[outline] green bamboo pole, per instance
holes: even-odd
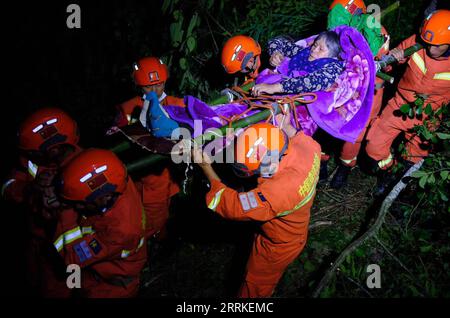
[[[121,153],[129,149],[131,149],[132,145],[132,142],[128,139],[108,149],[111,151],[117,154]]]
[[[132,173],[155,164],[163,161],[169,159],[169,157],[167,156],[162,155],[158,154],[153,154],[146,156],[130,163],[127,163],[126,166],[128,173]]]
[[[404,56],[407,57],[413,54],[424,47],[421,44],[417,43],[416,44],[404,50]],[[380,61],[376,62],[378,65],[380,70],[387,66],[396,62],[398,61],[392,56],[388,56],[388,58],[384,61]],[[380,71],[378,71],[376,75],[378,77],[392,84],[394,83],[394,77],[391,76]]]
[[[160,162],[165,159],[168,159],[168,156],[161,155],[155,154],[151,154],[125,165],[130,173],[154,164]],[[239,128],[243,128],[267,119],[272,113],[270,109],[265,109],[251,116],[240,119],[232,123],[231,128],[235,129]],[[225,124],[224,126],[208,132],[199,136],[194,138],[194,142],[198,144],[204,144],[209,142],[216,138],[218,134],[221,136],[226,136],[226,131],[230,126]],[[275,115],[281,112],[281,107],[274,107],[273,114]]]
[[[391,76],[382,72],[377,72],[377,74],[376,74],[378,78],[382,79],[390,83],[391,84],[393,84],[395,79]]]
[[[404,52],[404,57],[408,57],[423,48],[423,47],[421,44],[417,43],[412,46],[405,49]],[[394,63],[398,61],[393,57],[394,56],[388,55],[386,60],[382,61],[378,61],[377,64],[378,64],[380,69],[382,69],[389,65]]]
[[[221,104],[230,103],[229,96],[227,95],[223,95],[225,96],[221,96],[209,102],[208,105],[219,105]],[[247,92],[254,86],[254,81],[253,81],[239,87],[244,91]]]

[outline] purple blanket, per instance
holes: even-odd
[[[339,34],[342,48],[341,58],[345,61],[345,69],[336,82],[329,91],[316,92],[318,97],[316,101],[306,106],[298,106],[296,110],[300,125],[306,134],[311,135],[320,127],[336,138],[347,141],[354,142],[364,128],[370,116],[374,91],[375,67],[372,54],[366,40],[356,29],[346,26],[339,26],[334,30]],[[242,112],[247,109],[247,105],[235,104],[227,104],[211,107],[192,96],[185,96],[186,108],[171,106],[165,107],[170,117],[178,122],[186,124],[194,128],[194,119],[202,119],[202,129],[195,130],[195,137],[209,128],[218,128],[228,123],[219,117],[221,116],[229,118]],[[282,74],[273,75],[265,70],[258,76],[257,83],[275,83],[281,80]],[[251,111],[247,116],[252,114],[257,111]],[[310,41],[313,37],[306,39]],[[278,70],[283,73],[282,69]]]

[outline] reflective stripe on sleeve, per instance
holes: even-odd
[[[214,211],[215,211],[220,202],[223,191],[224,193],[225,188],[223,188],[216,193],[214,197],[208,205],[208,208]]]

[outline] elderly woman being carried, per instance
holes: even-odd
[[[333,31],[326,31],[318,35],[314,40],[309,42],[305,41],[298,43],[294,42],[282,37],[275,38],[269,41],[268,46],[268,51],[270,55],[270,64],[275,67],[274,71],[270,70],[266,70],[261,73],[253,89],[253,95],[258,96],[262,94],[275,94],[279,93],[290,94],[295,94],[328,90],[335,82],[344,69],[344,62],[339,57],[341,50],[340,42],[338,34]]]

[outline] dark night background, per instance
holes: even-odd
[[[20,122],[34,110],[44,106],[55,106],[64,109],[78,122],[81,135],[80,144],[84,147],[101,146],[107,144],[103,133],[110,127],[115,114],[115,105],[133,97],[138,93],[131,79],[131,64],[140,57],[150,55],[173,57],[170,78],[165,89],[169,93],[182,96],[189,93],[207,100],[234,81],[234,77],[223,74],[217,49],[227,37],[222,27],[233,34],[246,33],[260,40],[264,47],[265,40],[273,35],[288,34],[298,38],[318,33],[325,27],[329,1],[284,1],[280,0],[268,1],[170,1],[183,13],[186,25],[194,12],[199,12],[203,20],[196,33],[197,45],[193,53],[173,45],[170,27],[174,21],[173,8],[161,13],[162,0],[136,1],[61,1],[2,3],[4,39],[2,51],[7,54],[3,58],[4,72],[1,134],[3,138],[0,175],[2,179],[16,162],[16,131]],[[162,257],[151,270],[153,276],[167,275],[163,282],[158,281],[143,293],[153,297],[167,296],[210,297],[231,295],[237,282],[229,278],[242,270],[245,263],[245,253],[252,236],[252,225],[224,221],[199,208],[202,197],[197,197],[189,202],[180,199],[175,208],[183,208],[184,212],[174,226],[183,242],[177,244],[178,254]],[[357,191],[369,189],[374,180],[363,174],[356,174],[352,188],[346,195],[361,198],[362,205],[355,205],[360,217],[341,206],[343,220],[350,220],[346,229],[337,228],[330,236],[326,230],[311,236],[311,247],[308,247],[301,263],[309,257],[315,269],[323,269],[322,263],[330,258],[330,249],[342,249],[354,234],[359,231],[369,199]],[[392,35],[391,48],[417,30],[423,17],[423,10],[430,1],[401,1],[400,9],[382,21]],[[305,272],[291,269],[281,283],[278,297],[302,297],[309,291],[308,282],[295,281]],[[71,2],[81,6],[81,29],[67,29],[67,7]],[[299,28],[291,22],[275,18],[271,20],[266,7],[281,15],[286,14],[283,10],[298,10]],[[191,80],[179,85],[182,74],[177,61],[185,56],[190,64],[186,72]],[[10,294],[24,295],[24,287],[13,280]],[[23,263],[14,265],[12,277],[23,279]],[[14,228],[20,226],[22,220],[9,215],[4,222]],[[8,243],[7,252],[13,260],[21,253]],[[337,246],[325,246],[327,241],[337,242],[345,231],[346,241]],[[434,282],[444,285],[448,276],[440,271]],[[391,290],[382,297],[411,295]],[[381,0],[373,2],[384,8],[395,1]],[[449,295],[448,286],[438,296]],[[20,230],[12,237],[19,240],[22,234]],[[322,198],[325,206],[327,197],[318,195],[316,202]],[[386,98],[392,95],[392,87],[387,89]],[[402,70],[395,69],[397,80]],[[389,275],[398,276],[394,268]],[[205,11],[206,3],[214,3]],[[317,274],[310,274],[312,278],[317,279]],[[448,229],[448,223],[441,226]]]

